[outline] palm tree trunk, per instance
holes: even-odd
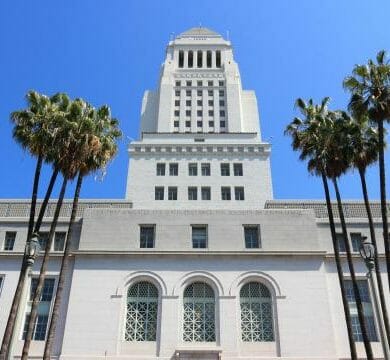
[[[6,326],[3,337],[2,344],[0,351],[0,359],[4,360],[8,358],[10,349],[10,346],[14,332],[15,322],[18,312],[21,298],[30,267],[26,264],[26,254],[24,254],[18,281]],[[26,244],[30,241],[33,230],[38,189],[40,174],[44,157],[38,156],[34,178],[29,219],[28,231]]]
[[[29,319],[28,328],[24,343],[22,354],[22,360],[27,360],[30,346],[33,334],[34,327],[38,312],[38,308],[43,288],[50,253],[57,224],[65,193],[67,182],[66,178],[64,178],[63,182],[57,203],[54,215],[49,234],[48,240],[46,244],[45,253],[42,262],[38,282],[34,296]]]
[[[334,219],[333,212],[330,199],[329,189],[326,176],[324,172],[321,173],[323,183],[326,201],[328,215],[335,258],[336,265],[339,282],[341,293],[343,306],[347,329],[350,351],[352,360],[357,360],[358,358],[356,348],[356,346],[353,335],[351,318],[349,306],[347,299],[343,272],[341,264],[339,249],[337,241]]]
[[[390,289],[390,252],[389,235],[389,231],[387,213],[386,190],[385,171],[384,148],[384,126],[383,121],[378,121],[379,150],[379,164],[380,184],[381,206],[381,210],[383,229],[383,233],[385,252],[386,260],[387,272],[389,287]]]
[[[35,224],[34,231],[35,233],[39,233],[40,228],[43,220],[44,214],[46,210],[53,188],[57,178],[59,171],[58,167],[57,169],[56,167],[53,171],[44,199],[41,205],[39,213]]]
[[[75,190],[71,215],[68,229],[64,252],[58,282],[54,304],[51,318],[50,325],[45,346],[43,360],[50,360],[52,349],[54,342],[56,333],[56,329],[59,318],[60,312],[60,307],[62,303],[62,294],[63,296],[65,282],[68,271],[69,265],[69,257],[71,249],[71,244],[73,229],[75,221],[80,193],[83,177],[82,173],[79,173]]]
[[[364,315],[362,303],[360,294],[356,278],[350,245],[349,243],[347,229],[339,190],[336,178],[334,176],[332,179],[336,196],[339,214],[342,231],[344,237],[348,266],[350,271],[353,290],[359,321],[363,339],[363,341],[367,357],[368,360],[374,360],[373,354],[370,341],[368,336],[366,323]]]
[[[379,294],[381,305],[383,318],[385,326],[387,336],[390,340],[390,330],[389,321],[383,287],[378,256],[377,245],[373,219],[369,201],[367,188],[366,184],[365,173],[365,169],[359,169],[359,173],[361,181],[362,189],[365,205],[368,217],[370,233],[372,243],[375,248],[375,258],[374,256],[376,277],[378,285]]]

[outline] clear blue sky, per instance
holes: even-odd
[[[128,161],[126,149],[129,138],[137,138],[141,101],[144,90],[156,88],[160,67],[171,32],[177,34],[191,27],[201,24],[225,35],[228,29],[240,69],[244,88],[255,90],[258,99],[263,138],[272,143],[272,171],[275,198],[323,198],[320,180],[307,175],[305,164],[299,163],[297,154],[292,152],[289,139],[283,135],[284,128],[295,114],[293,103],[297,97],[320,99],[325,96],[332,96],[332,108],[346,107],[348,96],[341,87],[344,76],[349,74],[354,64],[364,62],[382,48],[390,51],[390,32],[389,28],[390,0],[336,0],[321,1],[305,0],[282,0],[264,1],[256,0],[198,1],[64,0],[1,0],[0,5],[0,144],[3,174],[0,178],[0,198],[29,198],[35,162],[12,141],[9,113],[24,106],[24,95],[30,88],[50,95],[58,91],[66,92],[72,97],[83,97],[94,105],[109,104],[115,117],[119,118],[125,135],[120,145],[120,152],[108,169],[108,173],[103,181],[96,181],[92,176],[85,182],[82,192],[84,198],[124,198]],[[343,178],[342,189],[344,198],[361,198],[361,193],[356,174]],[[368,173],[371,198],[379,198],[377,168],[373,167]],[[44,175],[46,180],[50,169],[46,169]],[[66,196],[72,197],[72,188]],[[387,156],[387,164],[390,169],[390,160]]]

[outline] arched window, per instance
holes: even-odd
[[[215,298],[213,289],[205,283],[201,282],[194,282],[188,286],[184,291],[184,310],[183,333],[183,340],[187,342],[215,342]]]
[[[154,285],[145,281],[141,281],[129,287],[127,294],[127,312],[126,319],[125,340],[130,341],[156,341],[157,318],[158,308],[158,290]]]
[[[273,319],[272,300],[270,292],[266,286],[257,282],[250,282],[242,287],[240,293],[241,319],[242,340],[248,342],[261,342],[274,341]]]

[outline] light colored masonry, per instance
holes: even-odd
[[[56,358],[67,360],[126,359],[130,360],[179,359],[246,359],[332,360],[349,358],[348,343],[325,205],[322,201],[273,200],[269,161],[270,145],[261,140],[256,98],[253,92],[242,89],[238,66],[234,61],[231,44],[216,33],[205,28],[192,28],[169,43],[157,90],[146,92],[142,103],[140,139],[129,144],[130,163],[125,200],[81,200],[73,238],[72,265],[68,277],[55,349]],[[0,205],[0,339],[3,333],[18,275],[25,241],[29,203],[23,200],[1,200]],[[72,201],[65,201],[61,214],[31,350],[31,358],[37,359],[41,356],[61,259],[63,244]],[[357,274],[364,292],[366,315],[375,356],[381,358],[376,319],[371,303],[371,294],[365,281],[365,268],[357,253],[360,238],[369,234],[364,206],[361,202],[346,202],[344,206]],[[25,290],[13,344],[12,359],[18,359],[21,351],[25,318],[31,306],[29,283]],[[363,357],[363,349],[353,299],[349,299],[358,351]],[[379,202],[372,202],[377,238],[381,239]],[[42,232],[48,231],[55,206],[54,201],[47,209]],[[380,263],[384,271],[383,246],[379,240]],[[31,275],[36,278],[40,264],[39,257]],[[348,278],[344,254],[343,266]]]

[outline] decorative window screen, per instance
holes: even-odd
[[[184,291],[184,310],[183,333],[183,340],[186,342],[215,342],[215,298],[213,289],[205,283],[201,282],[194,282],[187,287]]]
[[[153,284],[143,281],[135,284],[128,289],[127,298],[127,313],[126,317],[125,340],[128,341],[156,341],[157,318],[158,312],[158,290]]]
[[[257,282],[250,282],[242,287],[240,294],[241,318],[241,322],[242,340],[246,342],[267,342],[274,341],[273,319],[272,300],[270,292],[266,286]]]

